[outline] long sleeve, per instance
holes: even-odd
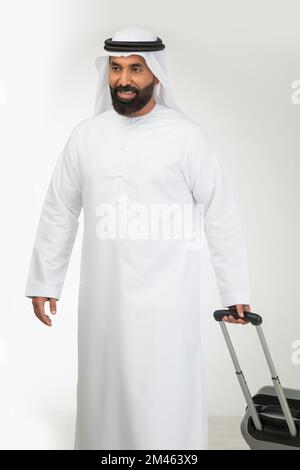
[[[79,224],[78,220],[82,206],[80,179],[80,170],[76,132],[76,127],[72,132],[59,157],[54,168],[41,212],[34,244],[26,287],[25,296],[31,298],[35,296],[52,297],[59,300],[61,293],[68,265]]]
[[[184,172],[189,186],[197,203],[202,205],[203,222],[204,230],[208,243],[211,258],[216,276],[220,299],[223,307],[239,304],[249,304],[249,284],[247,254],[245,240],[236,202],[223,169],[217,160],[212,150],[203,137],[199,127],[191,137],[186,151],[184,165]]]

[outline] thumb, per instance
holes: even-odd
[[[50,306],[50,310],[52,314],[56,314],[57,309],[56,308],[56,299],[54,298],[50,298],[49,302]]]
[[[243,304],[237,304],[236,307],[237,312],[239,316],[243,318],[244,317],[244,313]]]

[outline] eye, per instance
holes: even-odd
[[[140,72],[141,70],[141,68],[137,67],[133,67],[132,70],[134,70],[136,72]],[[120,68],[117,66],[111,66],[111,69],[114,71],[118,70]]]

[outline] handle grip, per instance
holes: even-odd
[[[223,309],[221,310],[216,310],[213,315],[216,321],[222,321],[224,316],[232,315],[235,319],[243,319],[250,322],[253,325],[257,326],[261,324],[262,322],[262,317],[259,315],[253,312],[244,312],[244,318],[240,317],[237,312],[229,310],[225,310]]]

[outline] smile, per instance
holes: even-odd
[[[131,98],[135,96],[136,94],[136,93],[131,91],[129,92],[118,92],[118,96],[120,96],[122,98]]]

